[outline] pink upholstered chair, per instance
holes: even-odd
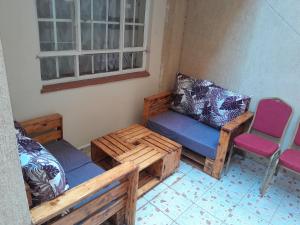
[[[284,151],[280,156],[279,159],[273,159],[277,161],[276,162],[274,167],[269,169],[268,173],[269,173],[271,177],[272,177],[276,169],[276,175],[280,168],[284,168],[288,170],[292,171],[296,173],[300,173],[300,122],[299,122],[294,136],[293,141],[289,148]],[[264,185],[267,186],[270,180],[266,180],[266,182],[268,182]]]
[[[233,145],[230,151],[225,172],[227,173],[234,148],[253,153],[259,156],[264,157],[269,159],[268,168],[261,186],[260,191],[261,195],[263,195],[266,189],[266,185],[271,176],[268,172],[270,168],[274,168],[274,164],[277,162],[274,159],[278,158],[280,154],[280,144],[284,135],[285,131],[287,127],[292,114],[292,107],[283,101],[274,97],[273,99],[262,99],[258,104],[256,112],[253,120],[247,133],[242,134],[236,137],[233,141]]]

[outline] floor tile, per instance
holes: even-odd
[[[191,207],[187,209],[188,210],[181,215],[180,215],[178,219],[176,220],[177,224],[182,225],[217,225],[222,224],[222,221],[219,220],[204,210],[200,207],[196,205],[192,205]]]
[[[173,185],[170,187],[174,190],[178,192],[183,196],[188,199],[189,199],[194,202],[202,196],[208,189],[209,188],[196,179],[194,179],[188,176],[185,176]]]
[[[299,225],[300,223],[300,213],[295,213],[291,212],[289,208],[281,207],[279,207],[277,211],[275,213],[271,221],[271,224],[274,225]]]
[[[188,208],[193,204],[192,202],[184,197],[179,193],[169,188],[162,192],[155,198],[151,201],[149,202],[154,205],[162,211],[172,219],[175,219],[184,212]]]
[[[182,172],[178,171],[176,172],[164,180],[163,183],[169,186],[171,186],[180,180],[184,175]]]
[[[189,172],[193,169],[193,166],[183,161],[180,162],[179,171],[185,174]]]
[[[213,215],[217,218],[223,221],[227,219],[228,215],[232,212],[236,205],[232,199],[232,198],[226,195],[221,195],[218,193],[211,191],[210,191],[204,195],[199,199],[196,202],[196,204],[205,210],[209,213]]]
[[[142,207],[148,203],[148,201],[144,198],[142,197],[138,199],[136,209],[137,207],[137,210],[141,209]]]
[[[218,180],[208,175],[201,170],[197,168],[193,168],[188,174],[187,172],[187,176],[191,177],[191,178],[196,180],[202,184],[208,187],[212,187],[217,181]]]
[[[230,213],[225,221],[225,224],[228,225],[268,225],[270,221],[266,221],[255,214],[246,210],[246,209],[241,207],[237,207],[231,212],[233,213]]]
[[[137,210],[136,221],[136,225],[169,225],[173,223],[173,221],[160,210],[158,208],[151,204],[147,204],[138,211]]]
[[[148,192],[143,196],[146,200],[150,201],[157,196],[169,186],[165,185],[167,184],[161,183]]]

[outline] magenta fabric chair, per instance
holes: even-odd
[[[292,107],[283,101],[274,97],[273,99],[262,99],[258,104],[256,112],[253,120],[247,133],[242,134],[236,137],[233,141],[233,145],[230,150],[226,168],[225,173],[227,173],[234,148],[237,148],[244,151],[250,152],[255,154],[269,159],[268,168],[261,186],[260,191],[261,195],[263,195],[265,191],[267,183],[271,176],[268,173],[269,169],[274,167],[275,162],[274,159],[279,157],[280,153],[280,144],[284,135],[285,131],[287,127],[292,114]]]

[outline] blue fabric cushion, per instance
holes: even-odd
[[[99,166],[91,162],[80,167],[66,173],[66,175],[70,188],[70,189],[79,185],[99,175],[104,174],[105,170]],[[84,204],[92,200],[106,192],[110,190],[119,184],[119,182],[115,182],[105,188],[101,189],[99,192],[76,205],[74,208],[78,208]]]
[[[150,118],[147,125],[150,129],[179,143],[191,150],[202,155],[211,159],[215,159],[219,139],[220,131],[205,124],[197,121],[189,117],[173,111],[168,111],[155,116]]]
[[[91,159],[81,151],[77,149],[72,145],[66,141],[65,140],[62,140],[53,142],[50,143],[45,145],[45,146],[58,160],[62,166],[66,173],[67,172],[68,172],[84,165],[91,162]]]

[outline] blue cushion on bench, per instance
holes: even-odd
[[[80,167],[66,173],[67,180],[69,184],[70,188],[70,189],[79,185],[99,175],[104,174],[105,170],[99,166],[91,162]],[[101,189],[99,192],[76,205],[75,208],[78,208],[84,204],[94,199],[104,193],[110,190],[119,184],[119,182],[115,182],[105,188]]]
[[[181,144],[194,152],[198,153],[202,155],[211,159],[215,159],[220,134],[220,130],[211,127],[182,114],[172,111],[168,111],[149,118],[147,126],[152,130],[177,142]]]
[[[64,140],[58,140],[60,141],[55,141],[47,144],[45,145],[46,149],[52,153],[60,163],[62,166],[65,172],[67,172],[73,170],[82,166],[83,165],[91,162],[91,159],[85,154],[81,151],[77,149],[72,145],[66,141]]]

